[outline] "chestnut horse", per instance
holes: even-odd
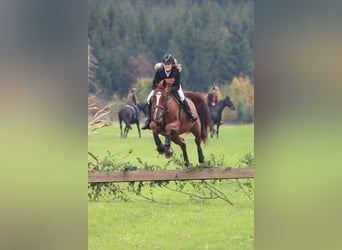
[[[152,97],[151,120],[150,126],[153,132],[153,137],[159,153],[164,154],[168,158],[173,155],[173,151],[171,147],[171,141],[177,144],[181,147],[185,164],[185,166],[189,166],[190,162],[187,153],[185,141],[180,135],[186,133],[192,133],[195,137],[195,141],[197,146],[198,158],[199,163],[203,163],[205,158],[202,151],[201,142],[206,142],[208,135],[208,131],[210,127],[211,121],[209,110],[205,100],[202,95],[199,93],[187,91],[184,92],[192,112],[199,118],[194,122],[190,122],[186,113],[180,106],[177,100],[170,91],[171,85],[173,85],[166,80],[162,80],[159,84],[155,85],[154,93]],[[159,137],[159,133],[165,136],[165,142],[163,145]]]

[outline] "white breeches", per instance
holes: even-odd
[[[152,90],[148,96],[147,98],[147,102],[150,103],[150,100],[153,94],[154,90]]]
[[[180,85],[178,92],[178,93],[180,97],[181,101],[184,101],[185,98],[184,93],[181,86]]]

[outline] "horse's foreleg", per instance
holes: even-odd
[[[215,133],[215,131],[214,127],[211,127],[210,130],[210,135],[212,139]]]
[[[157,151],[161,154],[163,154],[165,152],[165,148],[160,139],[157,132],[153,132],[153,136],[155,143],[157,147]]]
[[[187,153],[186,146],[184,139],[184,138],[178,136],[178,137],[173,138],[173,142],[180,146],[182,150],[184,162],[185,162],[185,166],[187,166],[187,168],[190,164]]]
[[[171,134],[166,134],[165,137],[165,157],[169,158],[170,157],[173,155],[173,151],[171,147]]]

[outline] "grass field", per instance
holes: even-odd
[[[254,249],[254,203],[237,186],[234,179],[215,183],[218,189],[222,190],[234,205],[232,206],[221,200],[192,200],[186,195],[159,187],[150,190],[147,188],[142,191],[146,196],[153,196],[154,202],[148,201],[132,194],[130,201],[126,202],[115,200],[109,200],[97,202],[88,201],[88,249],[229,249],[236,249],[247,250]],[[100,158],[107,156],[108,152],[114,157],[116,162],[130,162],[134,165],[139,165],[138,157],[144,162],[163,166],[170,161],[155,151],[155,146],[152,138],[151,131],[142,131],[142,138],[139,138],[135,126],[126,138],[120,138],[120,133],[118,125],[99,130],[98,134],[89,138],[88,149]],[[220,132],[220,139],[210,139],[203,149],[207,160],[221,161],[223,165],[232,167],[243,166],[242,159],[254,149],[254,125],[248,125],[235,126],[229,125],[222,125]],[[195,144],[191,135],[185,135],[190,160],[193,164],[197,164],[197,153]],[[181,158],[181,152],[178,146],[174,144],[175,157]],[[172,169],[180,166],[168,164],[167,168]]]
[[[139,164],[137,157],[143,161],[151,164],[164,165],[169,161],[163,155],[159,155],[156,150],[152,135],[151,130],[142,130],[142,137],[138,138],[138,133],[135,125],[129,133],[127,138],[120,138],[120,129],[117,123],[112,126],[97,130],[98,134],[91,136],[88,141],[88,150],[100,158],[107,156],[109,151],[113,155],[118,162],[130,162],[135,165]],[[254,125],[244,125],[238,126],[224,125],[220,127],[220,139],[209,138],[208,142],[202,146],[203,152],[207,160],[214,158],[223,162],[226,166],[235,167],[241,164],[241,159],[247,154],[254,150]],[[197,159],[197,150],[192,133],[184,135],[187,148],[189,159],[192,164],[198,164]],[[178,145],[172,144],[175,157],[182,159],[181,149]],[[165,138],[161,136],[162,142]],[[170,168],[176,167],[171,165]]]

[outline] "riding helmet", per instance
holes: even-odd
[[[175,62],[175,58],[170,54],[165,54],[162,58],[161,62],[164,64],[174,64]]]

